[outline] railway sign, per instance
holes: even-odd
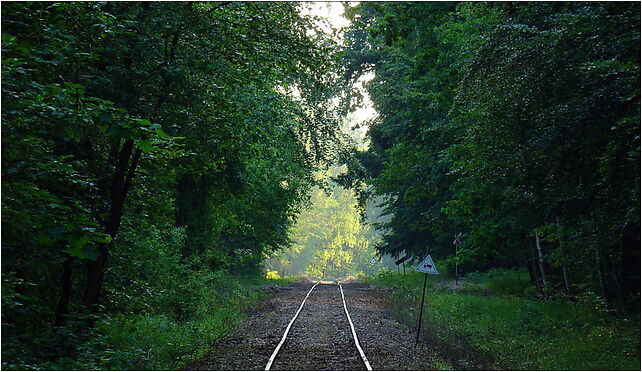
[[[405,255],[405,256],[401,258],[396,261],[395,262],[396,265],[399,265],[406,261],[406,260],[410,258],[410,255]]]
[[[437,269],[430,255],[427,255],[415,270],[424,273],[424,280],[422,296],[419,318],[418,323],[417,333],[415,347],[417,346],[419,339],[420,332],[421,328],[423,311],[425,296],[426,286],[428,274],[438,274]]]
[[[429,274],[438,274],[437,268],[436,267],[430,255],[427,255],[424,259],[419,265],[416,269],[416,271],[423,272]]]

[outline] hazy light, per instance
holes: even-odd
[[[318,23],[318,25],[323,32],[330,34],[334,34],[334,31],[340,31],[350,25],[350,21],[343,16],[343,4],[340,2],[302,2],[301,13],[305,15],[310,15],[322,18],[327,22]],[[341,40],[343,36],[343,32],[339,32],[338,36]]]
[[[324,32],[333,36],[338,42],[343,43],[343,39],[345,28],[349,27],[350,21],[343,15],[344,11],[344,5],[340,2],[302,2],[301,9],[301,13],[305,15],[309,15],[320,18],[322,21],[317,23],[318,27]],[[365,137],[368,127],[364,124],[378,115],[374,108],[369,95],[364,88],[364,84],[374,78],[374,72],[369,72],[360,77],[354,87],[363,97],[362,106],[349,113],[346,119],[349,123],[348,128],[354,128],[352,135],[357,135],[362,141]],[[355,7],[356,3],[351,2],[350,5]]]

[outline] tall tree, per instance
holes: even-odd
[[[617,288],[617,275],[626,275],[626,292],[631,304],[639,288],[639,267],[625,266],[625,262],[637,262],[639,239],[639,26],[639,4],[575,3],[464,3],[456,4],[404,3],[360,4],[351,10],[354,22],[347,54],[353,81],[364,71],[375,71],[375,78],[366,86],[379,115],[368,131],[371,145],[367,153],[357,154],[369,174],[370,192],[386,197],[385,209],[392,217],[380,251],[393,255],[405,249],[418,256],[427,249],[444,258],[452,255],[451,237],[461,229],[464,233],[459,258],[468,270],[500,266],[527,266],[536,282],[535,262],[541,258],[547,281],[561,287],[563,279],[595,284],[606,279],[604,262],[612,257],[613,288]],[[570,258],[581,264],[569,272],[562,265]],[[564,231],[564,253],[558,243],[559,231]],[[605,294],[611,301],[619,296],[612,290]]]

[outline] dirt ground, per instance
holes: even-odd
[[[293,326],[271,369],[276,370],[366,370],[354,343],[349,324],[346,318],[338,285],[334,284],[319,284],[311,294]],[[387,316],[389,308],[386,291],[357,283],[345,283],[343,287],[348,309],[364,352],[374,370],[431,370],[443,368],[424,343],[415,348],[414,332]],[[274,295],[261,303],[251,312],[246,322],[237,330],[213,346],[212,352],[189,369],[196,370],[264,370],[270,356],[280,340],[287,325],[313,283],[298,283],[276,288]]]

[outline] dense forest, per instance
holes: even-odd
[[[417,258],[431,252],[451,267],[456,263],[466,272],[495,268],[525,268],[530,274],[530,281],[544,293],[593,291],[617,308],[640,309],[640,3],[581,2],[503,3],[423,3],[366,3],[348,10],[354,24],[347,34],[347,75],[354,81],[364,74],[374,72],[375,77],[365,85],[379,116],[369,126],[370,149],[357,154],[359,162],[353,162],[344,184],[360,185],[363,200],[372,195],[384,196],[383,210],[392,218],[380,228],[386,231],[378,251],[392,256],[402,251]]]
[[[313,32],[318,25],[309,17],[302,16],[296,3],[189,2],[93,3],[30,2],[2,4],[2,368],[79,368],[74,362],[84,358],[80,368],[176,368],[176,365],[128,364],[157,354],[159,350],[146,350],[139,355],[123,356],[122,365],[103,348],[99,356],[83,342],[118,342],[94,335],[120,323],[122,327],[140,328],[143,321],[154,327],[190,327],[213,317],[208,311],[225,302],[215,290],[222,274],[260,274],[266,254],[289,245],[288,230],[315,181],[314,172],[350,148],[338,129],[341,107],[331,101],[346,85],[340,74],[338,45],[327,33]],[[181,347],[174,345],[173,363],[181,360]],[[184,336],[210,339],[209,331]]]
[[[430,252],[448,274],[500,268],[526,270],[539,298],[573,297],[594,294],[622,313],[640,311],[640,6],[637,2],[504,2],[500,3],[400,2],[344,4],[351,25],[342,33],[323,32],[315,16],[301,11],[302,2],[10,2],[2,6],[2,369],[176,369],[185,367],[234,326],[243,310],[260,296],[254,289],[268,269],[285,276],[299,271],[316,278],[371,272],[384,260],[409,255],[416,261]],[[367,123],[366,147],[343,129],[345,115],[362,105],[367,94],[378,114]],[[354,88],[368,75],[365,91]]]

